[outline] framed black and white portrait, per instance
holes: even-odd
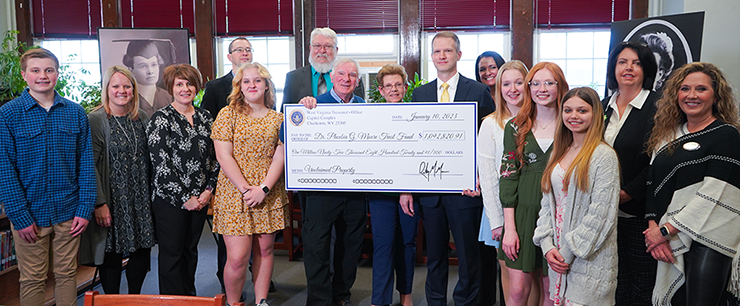
[[[658,72],[656,76],[653,90],[660,92],[669,75],[684,64],[700,60],[704,17],[704,12],[693,13],[623,21],[612,23],[611,32],[610,50],[622,41],[633,41],[645,44],[654,52],[658,66]]]

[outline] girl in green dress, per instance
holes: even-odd
[[[532,67],[526,77],[525,100],[517,116],[506,124],[504,135],[504,151],[501,168],[500,190],[499,194],[504,213],[504,226],[502,246],[498,254],[499,260],[504,260],[509,270],[509,293],[506,301],[507,305],[521,306],[526,305],[534,280],[543,288],[540,298],[540,305],[551,305],[552,301],[547,298],[549,282],[542,272],[546,263],[540,249],[534,245],[532,239],[538,216],[542,194],[540,187],[541,178],[549,157],[554,136],[559,106],[559,102],[568,90],[568,85],[560,66],[550,62],[541,62]]]

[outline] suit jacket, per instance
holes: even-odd
[[[312,79],[311,66],[306,66],[289,72],[286,76],[286,80],[283,95],[283,104],[295,104],[302,98],[308,96],[313,96],[312,85]],[[355,96],[364,97],[365,91],[363,82],[360,82],[354,92]]]
[[[478,127],[485,116],[491,113],[496,109],[488,86],[460,75],[454,99],[453,101],[478,101]],[[419,87],[414,90],[412,94],[412,102],[423,102],[438,101],[437,94],[437,79]],[[482,201],[479,196],[473,198],[465,196],[460,196],[458,203],[460,208],[466,208],[482,206]],[[419,197],[421,206],[436,207],[439,203],[440,194],[421,194]]]
[[[653,118],[656,112],[655,103],[659,97],[658,93],[651,91],[641,109],[633,108],[617,135],[613,147],[617,153],[620,162],[621,174],[621,189],[626,191],[634,199],[619,206],[619,209],[626,213],[640,217],[645,215],[645,200],[647,191],[646,180],[650,157],[645,151],[647,142],[654,124]],[[611,97],[607,97],[602,102],[605,112],[605,129],[614,110],[607,106]]]
[[[490,92],[490,88],[486,85],[460,75],[455,95],[453,101],[478,101],[478,127],[479,129],[483,118],[495,110],[495,105]],[[415,89],[412,94],[412,102],[433,102],[438,101],[437,94],[437,79]]]
[[[219,78],[209,81],[205,85],[205,92],[201,104],[201,108],[208,110],[213,118],[215,119],[222,108],[228,105],[227,97],[229,96],[232,90],[233,71],[230,71],[229,73]]]

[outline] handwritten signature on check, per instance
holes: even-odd
[[[435,161],[432,163],[426,161],[422,161],[419,165],[419,174],[420,174],[429,181],[431,177],[439,177],[440,181],[442,178],[442,174],[450,172],[443,169],[445,162],[439,163],[439,161]]]

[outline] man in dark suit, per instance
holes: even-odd
[[[235,39],[229,44],[228,49],[229,53],[227,57],[232,64],[232,70],[222,77],[209,81],[205,85],[205,92],[201,104],[201,108],[208,110],[215,119],[219,111],[224,107],[228,105],[227,97],[231,94],[233,78],[238,69],[244,65],[252,62],[252,47],[250,42],[244,37],[240,37]],[[222,271],[222,265],[218,265],[221,267],[218,271]]]
[[[427,245],[427,265],[428,271],[425,289],[427,301],[430,306],[446,305],[447,298],[449,233],[452,232],[459,262],[458,270],[459,280],[453,292],[454,305],[475,305],[480,285],[478,236],[483,204],[478,190],[465,194],[420,194],[419,198]],[[414,90],[412,94],[412,102],[431,102],[478,101],[478,124],[484,116],[494,111],[494,104],[488,86],[460,75],[457,70],[457,63],[461,56],[459,38],[452,32],[439,32],[432,41],[432,56],[434,65],[437,71],[437,79]],[[407,210],[413,211],[413,207],[408,207]]]
[[[349,192],[305,192],[305,204],[303,208],[303,223],[302,234],[304,249],[304,265],[307,281],[307,305],[332,305],[349,306],[353,305],[350,299],[351,295],[350,290],[354,283],[357,271],[357,264],[360,256],[367,213],[365,193]],[[319,104],[332,103],[365,103],[363,99],[353,93],[359,81],[359,65],[352,59],[345,58],[337,60],[331,73],[331,78],[334,85],[329,91],[315,98],[310,96],[305,97],[298,102],[311,110]],[[332,227],[336,233],[336,243],[333,261],[331,258],[331,237]],[[333,275],[330,268],[333,263]]]
[[[310,41],[310,52],[309,61],[310,65],[292,71],[287,74],[283,94],[282,104],[294,104],[306,96],[316,97],[327,92],[332,89],[333,83],[330,77],[330,73],[336,57],[337,49],[337,34],[331,29],[327,27],[325,28],[317,28],[312,31]],[[364,97],[364,87],[361,80],[358,85],[354,90],[354,94],[360,97]]]

